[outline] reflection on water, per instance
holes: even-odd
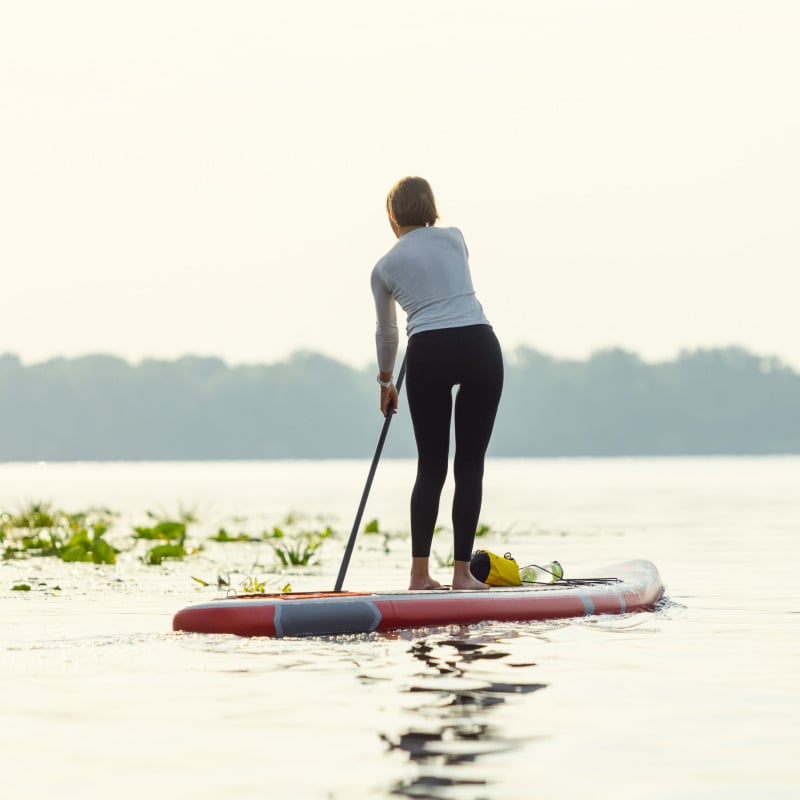
[[[414,798],[483,797],[487,786],[491,783],[491,771],[482,772],[479,761],[488,755],[516,748],[525,738],[511,738],[492,720],[503,711],[500,707],[516,696],[533,693],[545,687],[544,683],[508,680],[505,674],[471,675],[474,666],[489,662],[496,674],[498,661],[507,671],[513,666],[505,661],[511,654],[497,648],[495,640],[481,641],[465,629],[460,635],[431,636],[413,643],[408,653],[423,665],[423,671],[412,678],[405,690],[413,699],[407,710],[411,717],[411,724],[395,732],[382,732],[380,736],[392,754],[402,754],[417,767],[416,774],[391,786],[390,793]],[[533,668],[534,664],[514,664]]]

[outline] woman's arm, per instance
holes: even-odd
[[[377,321],[376,326],[376,344],[378,364],[383,379],[391,379],[397,354],[399,340],[396,310],[396,302],[380,277],[377,268],[372,272],[371,283],[375,304]],[[388,378],[383,377],[388,374]]]
[[[381,385],[380,392],[380,410],[385,417],[391,409],[396,414],[398,403],[398,392],[393,383],[393,372],[398,348],[399,338],[396,314],[396,303],[393,297],[381,279],[377,268],[372,273],[371,282],[376,310],[376,345],[379,370],[378,381]]]

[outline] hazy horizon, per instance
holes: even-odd
[[[165,0],[126,4],[36,0],[0,9],[0,113],[5,145],[0,154],[0,273],[3,279],[0,352],[16,353],[25,363],[104,352],[134,361],[206,354],[233,363],[273,363],[306,349],[358,367],[374,361],[374,313],[368,281],[372,265],[394,243],[383,212],[386,190],[402,174],[423,174],[433,183],[443,223],[461,228],[469,244],[475,289],[507,352],[522,344],[558,358],[585,359],[594,351],[618,346],[650,362],[674,359],[682,350],[736,346],[800,369],[800,326],[797,322],[800,198],[800,107],[793,100],[800,67],[800,7],[796,3],[717,0],[671,3],[512,0],[490,7],[472,0],[411,1],[398,8],[361,0],[332,5],[316,0],[280,5],[247,0],[234,4]]]
[[[173,362],[183,359],[219,359],[231,368],[243,366],[272,366],[288,363],[297,358],[306,355],[328,358],[347,367],[357,370],[368,369],[373,366],[374,358],[369,355],[361,361],[349,360],[343,356],[327,353],[322,349],[300,347],[279,356],[258,361],[229,359],[219,354],[208,352],[190,352],[174,355],[146,355],[131,357],[110,351],[96,350],[72,354],[53,354],[30,361],[13,352],[0,350],[0,358],[7,356],[18,358],[23,367],[32,367],[60,359],[71,360],[98,357],[118,358],[133,366],[152,360],[156,361]],[[665,358],[647,358],[633,350],[612,345],[593,350],[583,355],[573,356],[561,356],[547,352],[528,344],[521,343],[514,347],[506,347],[503,354],[506,360],[513,364],[517,355],[528,350],[559,362],[585,363],[600,355],[613,351],[619,351],[632,355],[648,366],[678,362],[683,357],[702,352],[723,352],[729,350],[738,350],[766,361],[777,359],[779,363],[800,375],[800,367],[774,354],[757,352],[737,345],[703,348],[687,348]],[[402,357],[404,346],[402,342],[398,358]]]

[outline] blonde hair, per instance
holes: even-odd
[[[434,196],[429,183],[421,177],[404,177],[396,183],[388,193],[386,204],[387,210],[390,220],[400,226],[425,226],[434,225],[438,217]]]

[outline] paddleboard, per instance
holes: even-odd
[[[601,614],[618,614],[651,609],[663,594],[664,588],[656,566],[647,560],[634,560],[593,570],[584,577],[570,575],[564,582],[495,588],[479,591],[464,591],[445,589],[419,591],[290,593],[266,595],[244,595],[192,605],[177,612],[173,620],[173,630],[199,633],[275,637],[344,634],[449,625],[473,624],[488,621],[521,621],[556,619]]]

